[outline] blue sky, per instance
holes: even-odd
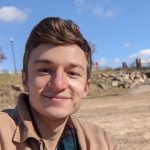
[[[58,16],[66,19],[70,19],[76,22],[80,27],[82,33],[88,40],[93,42],[96,46],[96,52],[93,56],[94,62],[98,61],[101,66],[108,66],[112,67],[121,66],[123,61],[128,63],[128,64],[136,58],[141,58],[142,62],[146,64],[150,62],[150,0],[83,0],[45,0],[41,1],[35,0],[0,0],[0,46],[5,54],[7,59],[0,63],[0,70],[4,70],[2,69],[13,71],[14,69],[12,51],[10,42],[10,38],[13,38],[13,44],[15,53],[15,57],[17,70],[21,70],[22,66],[22,59],[24,50],[24,46],[26,42],[28,36],[32,28],[36,24],[42,19],[49,16]]]

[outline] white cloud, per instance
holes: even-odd
[[[27,13],[26,12],[19,9],[13,6],[4,6],[6,7],[1,7],[0,10],[0,21],[3,22],[16,22],[14,21],[18,22],[21,22],[25,21],[28,17]]]
[[[114,63],[119,64],[120,63],[120,59],[119,58],[115,58],[114,61]]]
[[[115,14],[115,12],[114,11],[110,9],[106,9],[105,7],[101,7],[102,4],[104,6],[110,1],[106,0],[101,1],[101,5],[99,4],[94,3],[94,1],[92,2],[91,3],[84,0],[74,0],[74,3],[77,8],[77,11],[81,13],[81,12],[88,11],[94,15],[98,17],[109,18],[114,16]]]
[[[106,65],[107,64],[107,60],[106,62],[105,58],[102,58],[96,62],[100,63],[98,64],[101,65]]]
[[[137,58],[141,59],[142,64],[146,65],[150,64],[150,49],[144,49],[140,50],[140,51],[129,56],[129,60],[130,62],[135,60]]]
[[[150,58],[150,49],[143,49],[138,52],[131,55],[130,58],[142,58],[140,59],[145,58]]]
[[[93,8],[93,14],[98,17],[109,18],[113,17],[115,14],[113,10],[105,10],[102,8],[98,6],[97,6]]]
[[[101,16],[103,13],[102,7],[101,9],[99,6],[97,6],[93,8],[93,14],[97,16]]]
[[[103,14],[105,18],[106,17],[113,17],[114,15],[114,11],[112,10],[108,10]]]
[[[135,46],[135,45],[130,43],[126,43],[125,42],[124,47],[129,48],[134,48]]]
[[[78,13],[79,12],[82,12],[88,9],[89,9],[89,7],[85,0],[74,0],[74,3],[77,8]]]
[[[142,62],[142,64],[146,65],[150,65],[150,58],[146,58],[148,59],[143,59]]]

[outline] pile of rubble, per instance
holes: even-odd
[[[101,73],[98,75],[98,79],[99,77],[103,82],[103,80],[107,81],[105,80],[109,80],[109,84],[106,85],[105,82],[98,83],[98,86],[103,89],[104,89],[109,86],[110,87],[128,88],[133,88],[137,85],[143,83],[147,80],[147,77],[145,73],[137,72],[119,72],[115,74],[105,73]]]

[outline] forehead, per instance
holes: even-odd
[[[33,62],[41,59],[44,60],[48,60],[57,64],[62,64],[73,63],[77,63],[87,66],[87,61],[86,56],[84,52],[79,46],[74,44],[69,45],[53,46],[49,45],[51,44],[42,44],[37,47],[38,48],[33,49],[33,50],[30,56],[29,63],[33,63]]]

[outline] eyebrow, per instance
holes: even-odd
[[[77,63],[72,63],[68,65],[72,68],[79,68],[84,71],[85,71],[84,68],[84,67]]]
[[[37,59],[39,60],[35,60],[34,63],[37,64],[41,63],[48,64],[55,64],[51,61],[46,59]],[[84,67],[81,65],[77,63],[70,63],[69,66],[69,68],[79,68],[84,71],[85,71]]]
[[[39,60],[35,60],[34,63],[37,64],[42,63],[49,64],[53,64],[52,61],[45,59],[37,59]]]

